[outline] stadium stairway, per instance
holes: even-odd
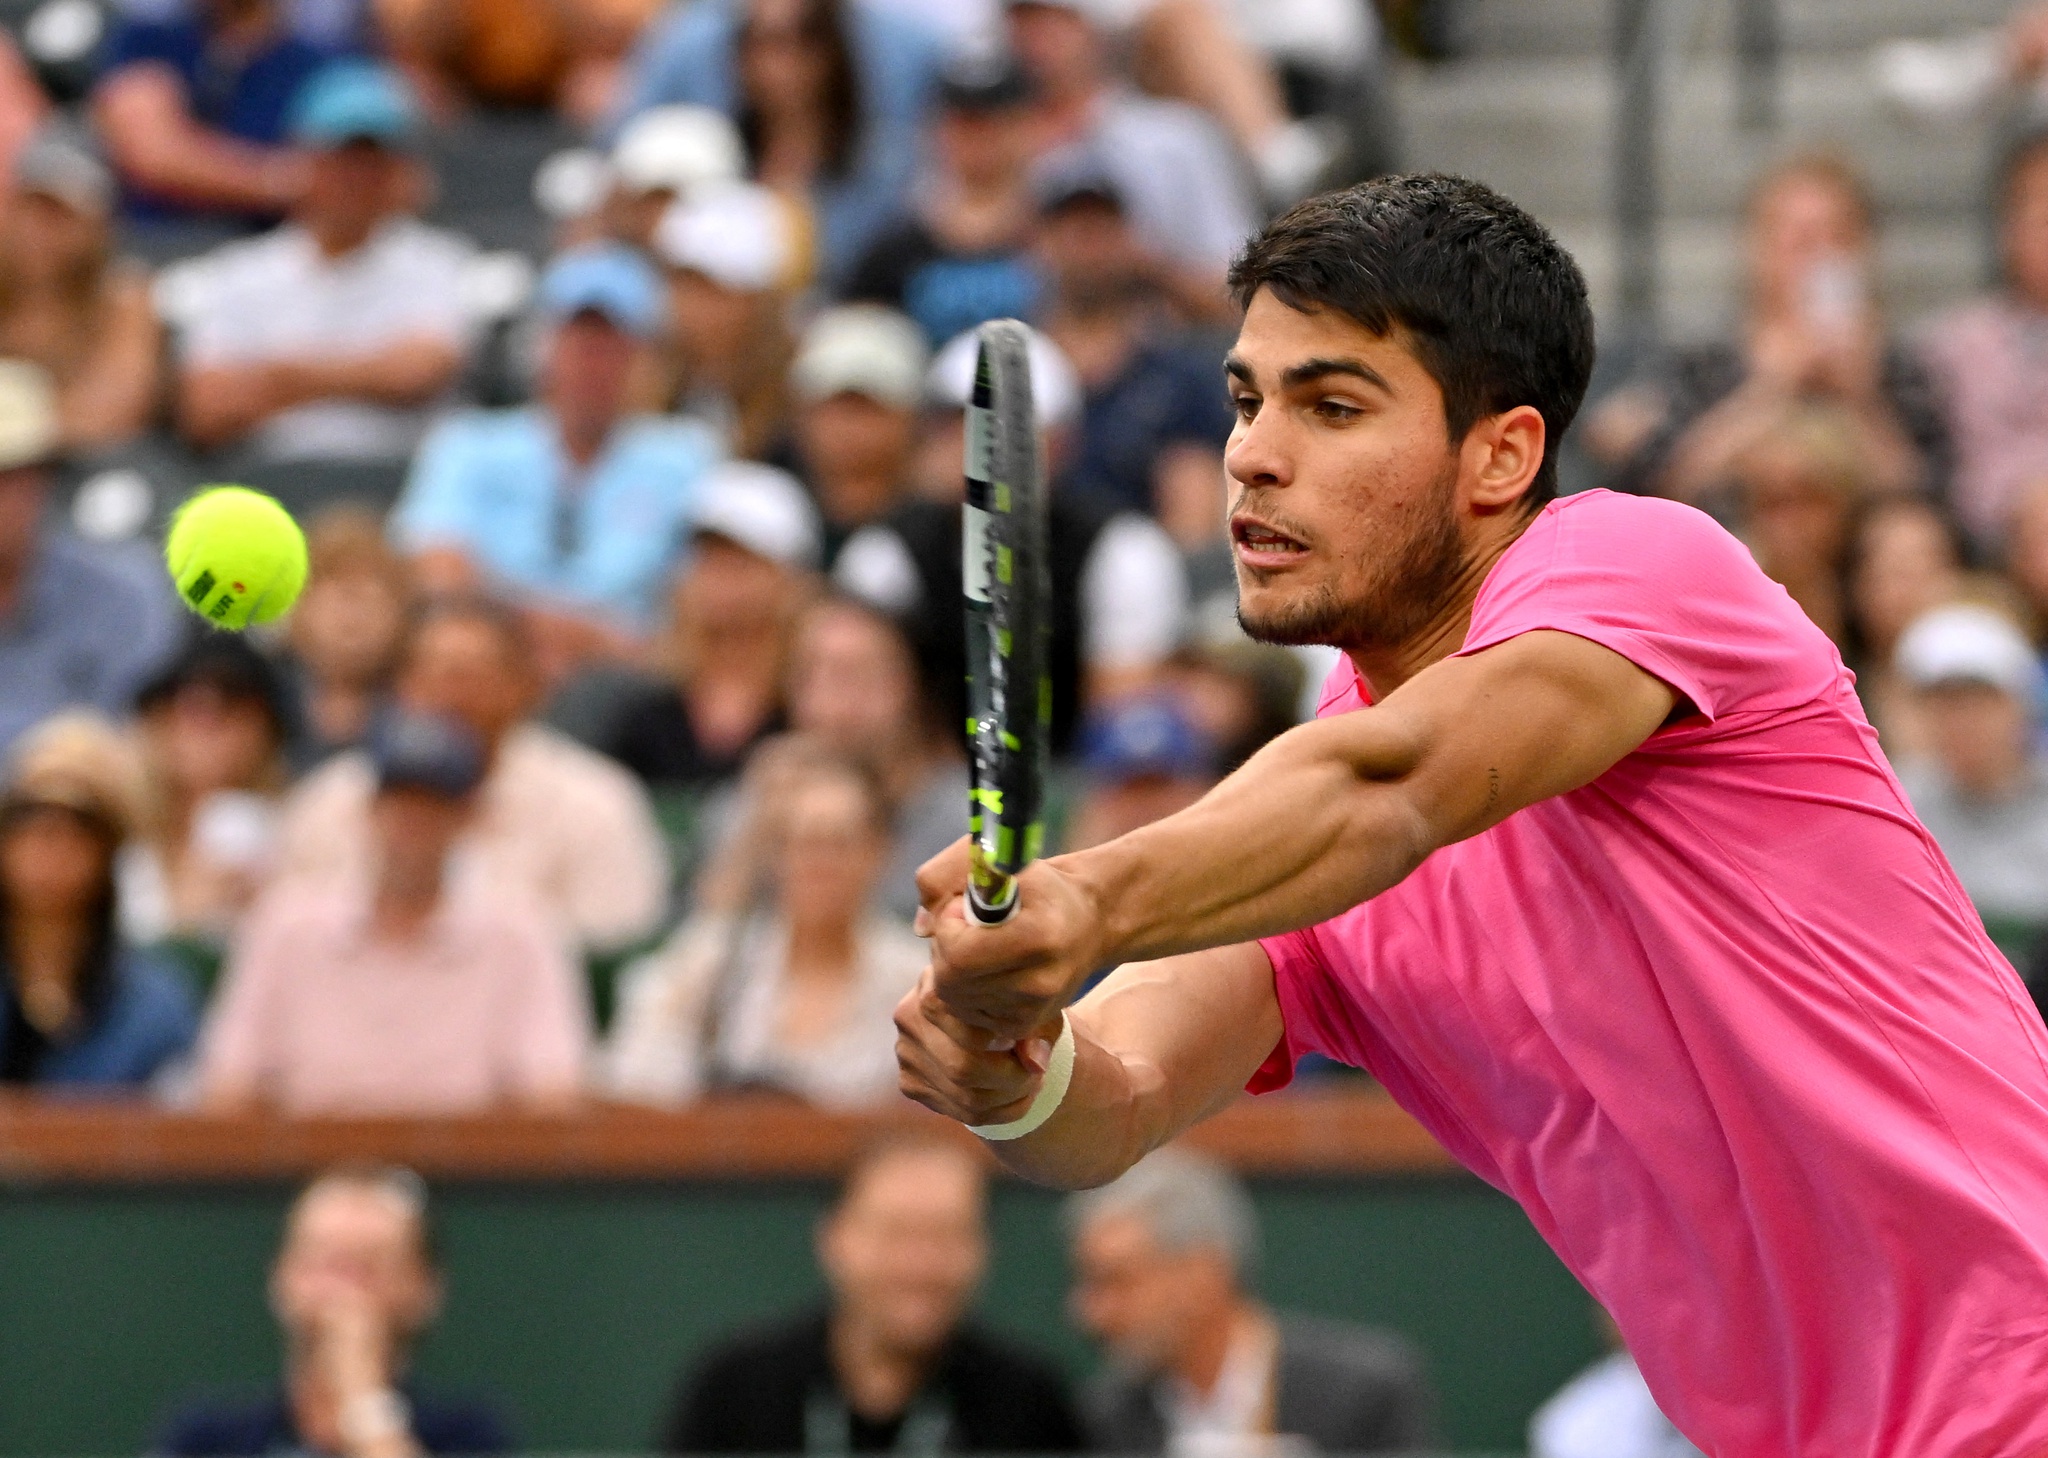
[[[1748,180],[1771,159],[1803,148],[1826,147],[1847,155],[1870,180],[1883,217],[1882,290],[1894,318],[1908,322],[1981,286],[1989,268],[1984,193],[1994,127],[1986,115],[1931,121],[1904,116],[1883,100],[1872,80],[1871,50],[1885,40],[1962,35],[2002,21],[2012,0],[1778,0],[1783,39],[1779,126],[1753,132],[1738,126],[1734,0],[1664,0],[1664,112],[1659,148],[1659,320],[1666,337],[1685,341],[1718,333],[1737,305],[1739,284],[1738,214]],[[1463,0],[1461,58],[1433,64],[1405,63],[1395,79],[1406,167],[1450,170],[1482,178],[1517,199],[1553,228],[1585,266],[1603,325],[1613,317],[1617,272],[1610,195],[1614,74],[1610,56],[1614,0]]]

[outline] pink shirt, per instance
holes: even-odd
[[[1479,593],[1463,654],[1536,629],[1562,630],[1607,646],[1672,686],[1700,711],[1663,729],[1589,786],[1525,809],[1485,833],[1438,851],[1396,888],[1322,925],[1268,940],[1286,1034],[1252,1088],[1285,1084],[1300,1053],[1316,1050],[1368,1069],[1468,1167],[1519,1201],[1545,1239],[1614,1316],[1666,1414],[1713,1458],[2036,1458],[2048,1450],[2048,1035],[1887,766],[1834,648],[1730,536],[1691,507],[1598,492],[1551,503],[1494,568]],[[1363,708],[1366,688],[1345,660],[1325,685],[1323,715]]]
[[[202,1088],[253,1086],[267,1103],[289,1114],[355,1116],[468,1114],[532,1097],[562,1097],[578,1090],[590,1044],[590,1023],[581,974],[541,915],[518,900],[472,892],[449,895],[418,937],[400,942],[372,936],[364,891],[299,885],[276,887],[261,900],[246,922],[202,1037],[199,1069]]]

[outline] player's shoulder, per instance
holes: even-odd
[[[1680,593],[1699,585],[1720,590],[1761,574],[1745,546],[1712,517],[1690,505],[1668,499],[1597,490],[1552,500],[1539,512],[1522,537],[1503,558],[1501,578],[1535,583],[1564,583],[1581,574],[1620,584],[1631,581],[1656,585],[1660,591]]]

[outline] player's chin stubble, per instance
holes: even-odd
[[[1384,544],[1359,560],[1360,581],[1354,586],[1337,581],[1344,563],[1332,563],[1333,575],[1303,588],[1284,601],[1248,610],[1241,585],[1237,619],[1247,635],[1260,642],[1287,646],[1326,645],[1361,651],[1396,648],[1427,629],[1457,589],[1465,562],[1455,511],[1455,461],[1438,476],[1416,507],[1390,519]]]

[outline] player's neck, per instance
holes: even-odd
[[[1378,702],[1428,667],[1460,650],[1466,640],[1476,599],[1491,569],[1534,520],[1534,514],[1520,513],[1480,521],[1469,538],[1464,559],[1438,605],[1420,627],[1393,644],[1347,645],[1344,650],[1370,689],[1373,701]]]

